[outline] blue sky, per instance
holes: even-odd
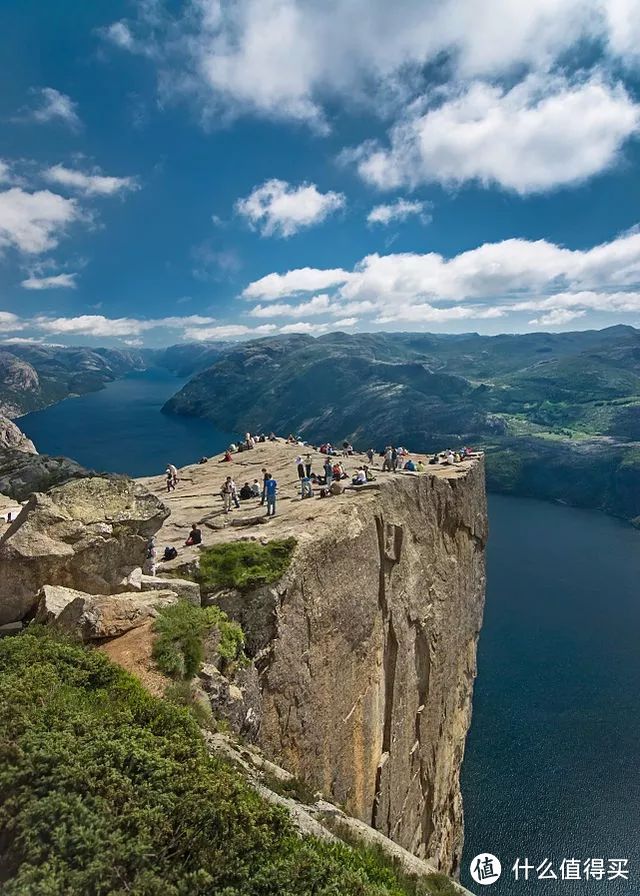
[[[25,340],[68,344],[161,345],[188,340],[239,338],[290,332],[408,330],[497,333],[589,328],[621,323],[640,325],[640,0],[530,0],[525,9],[512,0],[267,0],[130,1],[101,4],[5,0],[0,15],[0,57],[4,69],[0,113],[0,341]]]

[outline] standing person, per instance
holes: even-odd
[[[275,516],[276,510],[277,481],[268,473],[265,483],[265,488],[267,508],[267,516]]]
[[[224,507],[224,512],[225,514],[229,513],[231,509],[232,494],[231,481],[232,483],[231,477],[227,477],[223,485],[221,490],[221,494],[223,499]]]
[[[306,478],[310,478],[312,474],[312,469],[311,454],[307,453],[305,457],[305,468]]]
[[[175,490],[175,483],[174,478],[169,467],[168,466],[165,472],[167,493],[171,492],[169,491]]]
[[[325,475],[325,483],[328,487],[331,483],[333,478],[333,470],[331,462],[329,457],[327,457],[324,463],[323,467]]]
[[[144,567],[144,573],[155,577],[157,568],[157,550],[155,537],[151,537],[148,542]]]
[[[230,477],[230,481],[231,497],[233,502],[236,509],[240,509],[240,501],[238,496],[237,487],[235,481]]]
[[[173,487],[177,486],[178,478],[178,471],[174,464],[169,463],[167,468],[171,475],[173,483]]]
[[[268,474],[267,470],[264,466],[261,470],[263,477],[262,493],[261,502],[261,506],[264,506],[266,499],[266,482],[269,474]]]
[[[296,462],[298,478],[301,480],[304,478],[305,474],[304,464],[303,463],[302,458],[299,454],[296,458],[295,464]]]
[[[366,453],[370,465],[373,464],[374,453],[374,449],[373,448],[369,448]]]
[[[392,459],[393,455],[392,453],[392,449],[389,445],[385,450],[383,466],[383,472],[387,471],[391,473],[392,467]]]
[[[396,448],[392,446],[391,453],[391,469],[393,472],[397,472],[398,462],[398,453]]]

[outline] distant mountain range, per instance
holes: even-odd
[[[494,336],[399,333],[354,334],[335,333],[316,338],[303,335],[266,338],[245,343],[202,343],[178,345],[158,351],[68,348],[7,344],[0,350],[0,413],[12,418],[72,395],[93,391],[130,372],[160,365],[190,380],[165,406],[165,412],[207,418],[222,430],[294,432],[313,442],[350,440],[362,448],[401,444],[415,450],[432,451],[469,444],[486,449],[488,486],[495,491],[563,501],[574,505],[600,509],[640,524],[640,330],[619,326],[599,331]]]
[[[227,431],[259,431],[294,432],[313,442],[350,440],[362,447],[401,444],[415,450],[432,451],[469,444],[485,448],[490,490],[564,501],[575,505],[596,508],[640,523],[640,330],[620,326],[598,331],[555,334],[506,335],[491,337],[468,334],[458,336],[397,333],[275,337],[214,349],[218,359],[196,375],[164,406],[167,412],[205,417]]]

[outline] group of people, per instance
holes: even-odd
[[[245,482],[239,492],[235,482],[231,476],[227,476],[220,493],[223,499],[224,509],[225,514],[230,512],[233,504],[236,509],[240,509],[241,505],[240,501],[261,497],[261,505],[267,505],[267,516],[274,516],[276,509],[277,481],[264,467],[262,471],[263,477],[262,487],[256,478],[253,483]]]

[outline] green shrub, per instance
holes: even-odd
[[[326,843],[297,835],[286,812],[265,802],[229,763],[208,754],[196,723],[186,710],[149,695],[135,679],[100,654],[57,638],[46,630],[0,640],[0,888],[4,896],[267,896],[403,896],[406,892],[390,869],[373,867],[345,845]]]
[[[231,622],[223,611],[215,606],[204,608],[194,606],[184,601],[161,608],[153,626],[156,635],[152,655],[160,670],[170,677],[180,680],[188,680],[198,673],[204,658],[203,641],[213,628],[217,628],[219,633],[218,654],[228,661],[234,660],[241,656],[244,643],[244,636],[241,628],[237,623]]]
[[[239,541],[212,546],[201,551],[198,579],[204,592],[213,591],[221,587],[230,587],[244,590],[278,581],[288,568],[296,543],[294,538],[269,541],[266,545],[253,541]]]

